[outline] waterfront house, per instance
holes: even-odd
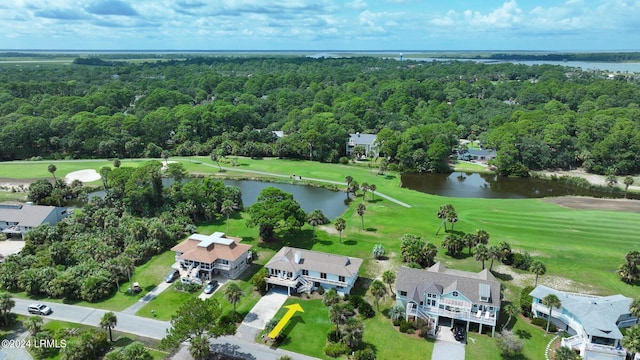
[[[285,246],[278,251],[264,267],[268,270],[267,285],[286,287],[289,295],[293,291],[299,293],[310,292],[316,288],[321,287],[326,290],[333,288],[340,294],[348,294],[353,287],[358,277],[358,273],[363,260],[359,258],[289,247]]]
[[[396,278],[396,303],[406,308],[406,320],[421,318],[427,320],[433,325],[431,329],[436,329],[436,325],[441,324],[446,326],[463,325],[469,331],[470,324],[477,324],[480,333],[486,327],[490,327],[493,337],[499,316],[501,301],[500,284],[487,268],[477,273],[446,268],[442,263],[438,262],[426,270],[403,267],[399,268]]]
[[[241,238],[230,237],[220,232],[216,232],[210,235],[194,234],[171,249],[176,252],[176,260],[182,269],[195,277],[206,280],[211,279],[213,275],[218,274],[234,279],[238,277],[248,266],[251,260],[250,245],[240,244]]]

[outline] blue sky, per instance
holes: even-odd
[[[0,49],[22,49],[195,50],[525,50],[636,50],[640,48],[640,31],[637,26],[640,18],[640,0],[567,0],[563,1],[541,0],[466,0],[204,0],[13,0],[0,2]]]

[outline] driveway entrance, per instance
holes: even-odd
[[[243,339],[243,340],[253,342],[260,331],[264,329],[267,323],[274,317],[278,310],[282,307],[288,296],[283,289],[273,288],[262,297],[245,317],[242,323],[237,329],[236,336]]]

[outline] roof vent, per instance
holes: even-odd
[[[294,259],[295,263],[300,264],[301,260],[301,253],[298,251],[296,251],[294,255]]]

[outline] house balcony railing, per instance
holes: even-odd
[[[615,354],[621,356],[621,359],[624,359],[624,356],[626,356],[626,352],[625,350],[621,348],[617,348],[613,346],[602,345],[598,344],[588,343],[590,344],[586,344],[586,351],[589,352],[594,352],[608,354]]]
[[[230,264],[215,263],[214,262],[213,269],[226,270],[230,270],[231,268]]]
[[[582,336],[578,335],[575,335],[570,337],[561,339],[561,346],[568,347],[574,349],[580,349],[583,347],[585,340]]]
[[[293,279],[289,278],[285,278],[276,276],[270,276],[265,279],[267,283],[275,285],[279,285],[282,286],[295,288],[299,282],[298,278]]]
[[[406,311],[408,316],[428,317],[443,316],[458,320],[468,321],[485,325],[496,326],[496,318],[495,313],[490,312],[487,318],[486,313],[482,312],[479,314],[482,316],[478,316],[478,312],[472,312],[467,310],[455,311],[443,309],[433,306],[417,306],[411,302],[407,307]]]
[[[316,277],[312,276],[304,275],[303,277],[307,280],[313,282],[317,282],[334,285],[336,286],[347,287],[350,285],[346,282],[345,282],[329,279]]]

